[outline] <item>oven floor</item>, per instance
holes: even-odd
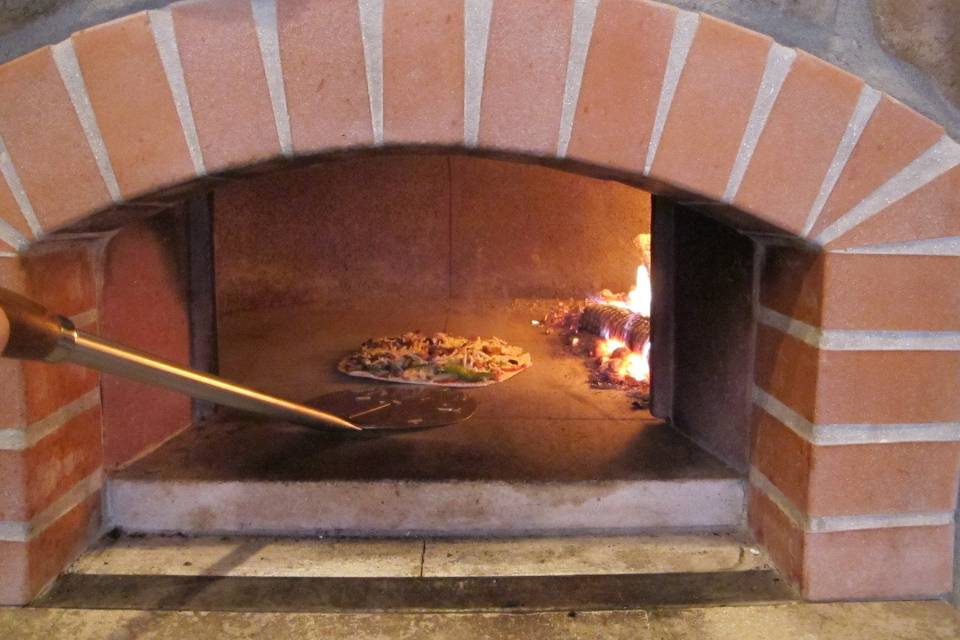
[[[426,333],[442,330],[455,335],[495,335],[530,351],[534,366],[510,380],[470,391],[478,398],[479,408],[473,420],[498,420],[506,423],[531,420],[591,421],[594,425],[621,421],[634,422],[652,419],[649,413],[632,409],[630,400],[621,391],[590,389],[583,360],[566,352],[558,335],[547,335],[542,328],[531,325],[531,320],[540,319],[555,301],[536,299],[509,301],[487,300],[468,302],[457,301],[385,302],[359,310],[327,305],[312,305],[232,314],[220,321],[220,368],[225,377],[298,400],[306,400],[327,392],[388,384],[345,376],[334,368],[340,359],[371,337],[394,335],[418,329]],[[478,435],[472,432],[463,438],[472,444]]]
[[[316,306],[230,316],[221,328],[221,368],[224,376],[302,401],[331,390],[369,386],[334,371],[338,358],[367,338],[416,328],[498,336],[529,349],[535,366],[507,382],[472,391],[480,402],[477,414],[467,422],[439,429],[371,440],[345,440],[289,424],[230,419],[192,427],[111,479],[111,515],[119,526],[133,531],[234,532],[341,532],[378,535],[404,533],[450,534],[609,531],[696,527],[735,528],[742,524],[743,485],[739,475],[649,412],[635,410],[623,391],[590,389],[583,361],[564,352],[558,338],[530,325],[530,319],[541,317],[545,302],[523,301],[510,304],[484,303],[425,312],[427,306],[391,307],[389,313],[350,313]]]

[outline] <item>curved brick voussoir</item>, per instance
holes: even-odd
[[[705,15],[700,19],[667,115],[659,145],[654,154],[650,174],[657,181],[677,185],[701,195],[704,199],[722,200],[734,165],[738,157],[765,69],[772,42],[771,38]]]
[[[77,33],[68,40],[0,66],[0,139],[5,143],[0,190],[0,239],[12,249],[111,205],[190,182],[209,173],[255,166],[271,159],[387,144],[470,147],[543,158],[567,157],[581,166],[598,165],[639,184],[735,206],[775,228],[836,248],[955,235],[953,220],[933,203],[954,188],[950,177],[944,187],[924,164],[921,178],[898,185],[892,200],[884,189],[914,163],[944,152],[941,128],[824,61],[776,44],[764,36],[714,18],[655,3],[631,0],[418,0],[401,5],[380,0],[205,0],[176,3],[167,9],[139,13]],[[930,200],[912,211],[897,212],[913,203],[910,197]],[[871,200],[894,204],[881,213]]]
[[[869,196],[847,215],[863,219],[827,245],[831,249],[848,249],[860,246],[893,245],[904,243],[918,243],[922,246],[939,238],[955,238],[960,236],[960,166],[956,166],[910,192],[917,183],[929,178],[929,174],[895,185],[889,196]],[[828,227],[824,233],[840,228],[845,221],[842,217],[833,227]],[[947,162],[960,163],[960,146],[957,146],[956,158]],[[896,175],[887,184],[895,183],[898,179]],[[933,172],[938,172],[943,165],[933,168]],[[892,201],[890,205],[883,208],[884,203]]]
[[[241,167],[257,163],[279,155],[281,147],[250,0],[205,0],[201,2],[177,3],[170,9],[179,56],[182,62],[183,75],[205,169],[213,173],[235,166]]]
[[[196,149],[192,155],[184,127],[157,43],[158,20],[144,12],[78,32],[71,38],[97,126],[102,136],[121,194],[127,199],[190,180],[198,173]]]
[[[735,205],[779,227],[798,235],[804,227],[853,113],[863,86],[863,81],[802,51],[797,53],[764,125],[740,186],[731,199]]]

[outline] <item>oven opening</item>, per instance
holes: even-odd
[[[660,527],[737,528],[742,519],[742,478],[746,465],[752,325],[753,245],[749,239],[706,217],[619,181],[504,159],[434,153],[351,156],[222,184],[170,224],[188,226],[193,363],[243,385],[330,411],[365,427],[405,421],[410,431],[351,439],[200,402],[194,406],[195,424],[156,451],[119,472],[115,492],[137,502],[137,481],[235,483],[243,497],[232,507],[186,505],[133,527],[201,531],[239,528],[260,531],[299,529],[375,534],[399,529],[435,533],[636,530]],[[290,517],[291,500],[331,500],[320,514]],[[268,482],[274,506],[263,508],[257,487]],[[384,498],[391,490],[398,505],[384,509]],[[291,486],[318,490],[299,497]]]

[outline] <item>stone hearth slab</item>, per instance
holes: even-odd
[[[696,535],[598,536],[499,538],[417,539],[346,539],[246,536],[106,536],[66,569],[68,573],[103,575],[155,575],[264,577],[470,577],[576,575],[745,571],[770,568],[767,556],[742,536],[710,533]]]

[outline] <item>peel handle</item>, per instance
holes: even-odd
[[[0,355],[9,358],[72,363],[146,384],[167,388],[199,399],[317,428],[338,431],[360,431],[360,427],[334,415],[242,386],[212,375],[186,368],[147,354],[78,330],[69,319],[53,314],[37,303],[11,291],[0,288]]]

